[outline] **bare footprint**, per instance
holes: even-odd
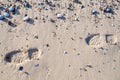
[[[38,60],[40,57],[42,52],[40,52],[42,51],[36,48],[29,48],[31,49],[20,51],[22,50],[17,50],[9,52],[5,55],[4,60],[4,61],[8,63],[19,64],[24,63],[28,61],[34,60]]]

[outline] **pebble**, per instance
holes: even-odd
[[[22,71],[23,70],[23,66],[20,66],[19,69],[19,71]]]
[[[35,67],[38,67],[39,65],[40,64],[35,64]]]

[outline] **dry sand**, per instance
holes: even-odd
[[[11,3],[17,5],[15,6],[20,6],[19,13],[14,15],[10,14],[13,18],[5,18],[9,21],[13,22],[16,26],[16,27],[8,25],[6,21],[0,19],[0,80],[120,80],[120,15],[119,17],[120,11],[120,6],[119,0],[81,0],[77,3],[71,0],[47,0],[52,2],[51,6],[45,2],[41,0],[44,4],[38,6],[39,0],[27,0],[32,7],[33,8],[26,8],[19,2],[14,3],[15,0],[10,0],[13,2],[9,2],[6,0],[0,0],[2,4],[9,4]],[[109,13],[105,13],[99,9],[105,7],[108,5],[112,5],[115,13],[113,14]],[[29,22],[23,21],[23,19],[25,12],[31,19]],[[91,13],[94,8],[99,12],[96,16]],[[56,14],[62,14],[64,17],[64,19],[58,19]],[[19,70],[20,65],[24,69]],[[82,5],[84,8],[80,9]],[[73,5],[70,8],[69,5]],[[1,14],[3,12],[1,9]],[[5,7],[6,5],[2,6]]]

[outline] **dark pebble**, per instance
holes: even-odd
[[[49,44],[46,44],[47,47],[49,47]]]
[[[21,72],[23,70],[23,66],[20,66],[19,69]]]

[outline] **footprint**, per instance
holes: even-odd
[[[106,39],[106,43],[112,45],[116,44],[117,42],[117,37],[115,35],[111,34],[106,34],[105,37]]]
[[[101,34],[93,34],[89,36],[85,39],[87,44],[91,46],[98,47],[102,46],[102,36],[99,35]]]
[[[4,60],[4,61],[9,62],[13,62],[13,59],[12,59],[14,55],[16,55],[22,52],[19,50],[15,50],[10,52],[9,52],[5,55]]]
[[[29,50],[28,48],[28,52],[27,50],[28,54],[29,60],[35,60],[39,59],[40,56],[42,52],[40,52],[42,51],[36,48],[30,48]]]
[[[28,62],[26,61],[37,60],[40,58],[42,52],[40,52],[42,51],[37,48],[29,48],[31,49],[20,51],[22,50],[17,50],[9,52],[5,55],[4,60],[5,62],[10,63],[18,64]]]

